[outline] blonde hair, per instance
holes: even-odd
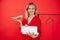
[[[35,10],[34,15],[36,14],[36,9],[37,11],[36,5],[32,2],[30,3],[26,6],[26,14],[25,15],[27,19],[29,17],[29,13],[27,12],[30,5],[34,5],[35,6]]]

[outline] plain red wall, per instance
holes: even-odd
[[[9,18],[12,16],[17,16],[21,14],[23,14],[24,16],[25,10],[26,5],[30,2],[34,2],[32,3],[36,4],[37,8],[39,14],[60,14],[60,1],[58,0],[0,0],[1,6],[0,5],[1,10],[0,15],[1,13],[0,18],[0,40],[21,40],[21,39],[20,35],[21,37],[20,32],[20,28],[19,30],[20,26],[19,23],[14,21],[11,19]],[[60,18],[59,20],[60,16],[60,15],[40,15],[41,23],[42,24],[41,29],[42,34],[41,35],[41,40],[60,40]]]

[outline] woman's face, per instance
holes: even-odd
[[[35,6],[33,5],[29,5],[28,9],[28,13],[31,15],[34,15],[35,11]]]

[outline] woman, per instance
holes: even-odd
[[[30,2],[27,6],[26,11],[26,18],[24,18],[21,22],[20,18],[23,17],[21,15],[16,17],[11,17],[11,18],[20,23],[21,27],[22,26],[24,25],[28,27],[29,26],[37,26],[38,30],[39,35],[38,33],[38,35],[33,33],[28,32],[25,36],[25,34],[22,34],[22,40],[40,40],[40,31],[41,23],[39,18],[36,14],[36,10],[37,12],[35,4],[31,3]]]

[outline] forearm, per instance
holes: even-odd
[[[22,22],[23,21],[19,20],[20,26],[23,26]]]
[[[23,16],[21,15],[20,15],[15,18],[19,19]]]

